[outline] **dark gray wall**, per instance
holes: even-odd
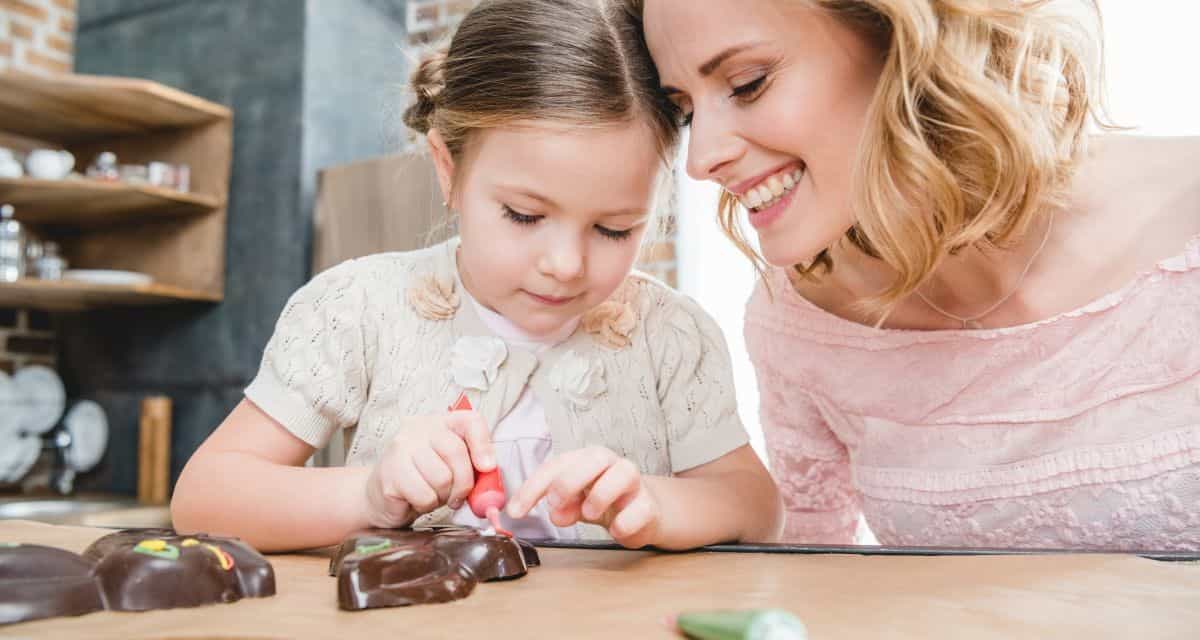
[[[400,137],[386,124],[395,113],[407,67],[403,57],[403,0],[92,0],[80,3],[75,65],[77,72],[149,78],[230,107],[234,113],[234,154],[229,196],[225,301],[219,304],[112,310],[57,316],[61,352],[61,368],[73,397],[94,398],[108,410],[113,437],[102,465],[79,480],[81,488],[133,493],[136,489],[138,404],[144,395],[167,394],[175,401],[172,458],[173,479],[198,445],[241,399],[241,392],[257,370],[262,351],[286,298],[309,277],[314,174],[323,166],[395,151]]]

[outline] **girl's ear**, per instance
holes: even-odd
[[[453,209],[452,194],[452,189],[455,165],[453,158],[449,151],[441,134],[437,129],[430,129],[426,135],[426,139],[435,168],[444,200]]]

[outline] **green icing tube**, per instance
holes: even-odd
[[[731,610],[685,613],[678,616],[676,623],[680,631],[690,638],[697,640],[806,640],[808,636],[806,628],[800,620],[790,613],[779,609],[766,609],[762,610]]]

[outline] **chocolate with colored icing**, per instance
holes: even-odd
[[[95,573],[109,610],[138,611],[198,606],[237,601],[244,597],[263,597],[275,595],[274,570],[263,556],[237,539],[204,535],[180,536],[169,530],[126,530],[107,535],[94,542],[84,553],[84,557],[96,560]]]
[[[460,599],[469,595],[478,582],[519,578],[525,574],[528,567],[540,565],[536,550],[529,543],[506,536],[482,535],[478,529],[458,526],[447,526],[416,529],[372,529],[352,536],[341,544],[330,565],[330,575],[338,575],[339,606],[343,609],[350,610],[444,602]]]
[[[237,539],[202,535],[180,536],[167,529],[129,530],[112,533],[95,541],[81,556],[64,550],[38,545],[0,543],[0,625],[42,618],[79,615],[99,610],[142,611],[232,602],[245,597],[262,597],[275,595],[274,570],[263,556]]]
[[[40,545],[0,543],[0,625],[52,617],[77,616],[104,609],[100,593],[92,571],[93,565],[78,555],[64,550]]]

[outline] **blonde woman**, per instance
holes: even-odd
[[[1193,139],[1150,139],[1097,132],[1099,51],[1093,50],[1096,7],[1089,3],[1006,0],[705,0],[647,0],[629,4],[642,25],[662,85],[691,127],[686,168],[693,177],[718,182],[725,190],[720,219],[732,238],[760,263],[764,276],[748,306],[746,335],[761,389],[763,427],[787,514],[786,539],[808,542],[850,542],[861,516],[885,544],[1152,549],[1200,549],[1200,172],[1200,142]],[[750,251],[737,228],[744,219],[755,230],[762,254]]]

